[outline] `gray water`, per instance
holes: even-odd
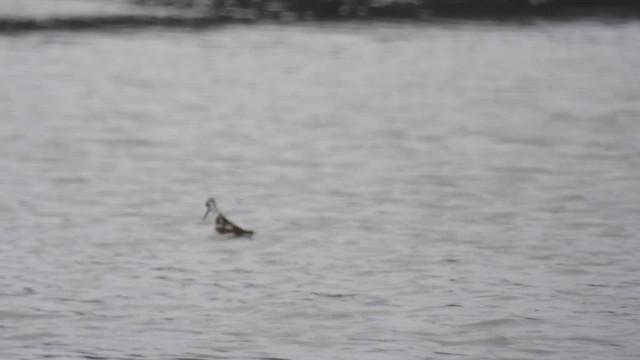
[[[232,26],[207,30],[156,29],[107,32],[52,32],[0,37],[0,190],[0,359],[637,359],[640,354],[640,105],[640,25],[589,22],[504,24],[458,22],[420,25],[383,23]],[[201,222],[208,196],[214,196],[228,218],[257,232],[251,241],[210,236],[210,220]]]

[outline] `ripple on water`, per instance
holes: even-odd
[[[459,325],[459,327],[464,328],[468,328],[473,329],[477,328],[488,329],[506,326],[519,325],[518,320],[505,318],[506,319],[495,319],[483,321],[475,322]]]
[[[513,345],[513,341],[507,337],[503,336],[493,336],[495,337],[477,338],[466,340],[432,340],[440,345],[447,346],[460,346],[462,347],[476,345],[488,346],[501,348],[502,347],[508,347]]]

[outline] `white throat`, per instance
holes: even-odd
[[[203,220],[210,216],[214,218],[218,216],[219,215],[219,211],[215,203],[216,202],[207,202],[206,207],[208,208],[207,209],[203,218]]]

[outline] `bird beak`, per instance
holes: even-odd
[[[211,211],[208,207],[206,211],[206,212],[202,220],[205,220],[207,216],[210,212]]]

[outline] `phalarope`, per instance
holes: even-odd
[[[207,209],[205,214],[202,221],[204,221],[209,213],[217,214],[214,225],[212,228],[212,234],[214,229],[219,234],[225,235],[230,234],[236,237],[250,237],[255,233],[251,230],[246,230],[236,225],[227,219],[218,209],[215,200],[212,198],[210,198],[206,201],[205,205]]]

